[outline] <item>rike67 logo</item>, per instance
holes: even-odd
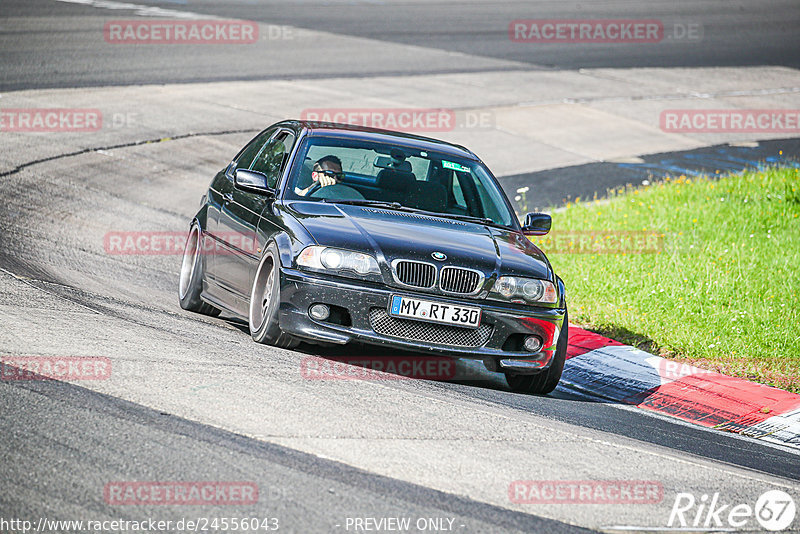
[[[692,530],[692,527],[698,527],[703,530],[731,527],[740,529],[746,526],[748,530],[757,527],[752,521],[753,517],[767,531],[780,531],[789,528],[793,523],[796,512],[795,503],[791,496],[780,490],[771,490],[762,494],[756,501],[754,506],[748,503],[736,503],[724,502],[719,493],[711,495],[703,494],[699,499],[689,493],[677,493],[667,526],[684,530]]]

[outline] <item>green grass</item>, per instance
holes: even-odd
[[[800,195],[800,169],[778,168],[710,179],[673,178],[645,187],[612,191],[608,199],[572,203],[553,212],[553,232],[545,238],[532,238],[546,253],[567,287],[571,321],[647,351],[708,369],[800,393]],[[576,249],[590,251],[604,243],[603,252],[575,253]],[[623,235],[627,240],[623,251],[616,244]]]

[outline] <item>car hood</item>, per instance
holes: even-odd
[[[507,274],[553,280],[552,272],[544,255],[529,239],[517,232],[453,219],[379,208],[317,202],[300,201],[289,204],[288,208],[318,244],[373,254],[384,268],[396,259],[408,259],[481,270],[486,278]],[[435,251],[446,255],[445,261],[435,261],[432,256]]]

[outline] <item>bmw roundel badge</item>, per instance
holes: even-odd
[[[438,251],[434,251],[431,255],[434,259],[438,261],[442,261],[446,260],[447,256],[443,253]]]

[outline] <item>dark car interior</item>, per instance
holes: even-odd
[[[412,166],[402,153],[394,152],[389,156],[377,155],[372,165],[378,173],[374,176],[345,170],[343,179],[337,185],[319,189],[308,196],[315,198],[357,198],[400,203],[406,206],[434,212],[470,215],[478,217],[483,216],[481,200],[471,179],[459,175],[463,173],[443,168],[440,161],[431,160],[426,176],[420,178],[412,172]],[[297,188],[302,189],[309,186],[313,181],[311,177],[313,162],[310,158],[306,158],[297,181]],[[461,189],[462,198],[456,199],[455,189]],[[458,181],[457,188],[452,187],[454,180]]]

